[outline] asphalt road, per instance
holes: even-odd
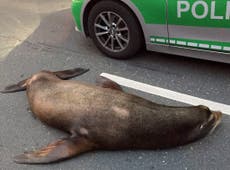
[[[81,67],[90,68],[90,71],[82,76],[74,79],[91,83],[95,82],[96,78],[100,73],[105,72],[110,73],[145,83],[188,94],[198,97],[230,105],[230,66],[226,64],[212,62],[169,55],[143,51],[133,58],[129,60],[115,60],[106,57],[97,50],[91,41],[79,33],[74,31],[74,24],[70,9],[70,0],[52,0],[48,1],[42,0],[29,0],[13,1],[0,0],[0,89],[9,84],[17,82],[42,69],[53,70],[60,70],[77,67]],[[21,169],[51,169],[108,170],[112,169],[117,170],[138,170],[142,169],[171,170],[187,170],[191,169],[198,170],[226,170],[230,169],[230,116],[224,115],[221,124],[214,133],[201,140],[185,146],[168,150],[146,151],[121,151],[111,152],[99,151],[85,154],[66,161],[54,164],[44,165],[21,165],[15,164],[12,160],[13,156],[27,150],[32,150],[45,145],[50,142],[67,135],[66,134],[46,126],[36,119],[29,110],[25,92],[4,95],[0,94],[0,169],[4,170]],[[131,89],[125,88],[127,92],[139,95],[156,102],[171,105],[185,105],[178,102],[136,91]]]

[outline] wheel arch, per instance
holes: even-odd
[[[133,15],[137,21],[139,25],[140,29],[141,30],[144,41],[146,42],[146,33],[144,19],[139,11],[135,5],[129,0],[112,0],[112,1],[118,2],[123,5],[132,12]],[[85,0],[85,1],[82,8],[81,19],[82,25],[82,29],[85,35],[85,36],[89,36],[88,25],[87,19],[89,15],[90,11],[97,2],[101,1],[103,0]]]

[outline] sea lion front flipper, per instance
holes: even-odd
[[[93,149],[95,146],[94,144],[85,138],[81,137],[71,137],[69,138],[61,139],[52,143],[51,143],[45,147],[35,151],[27,152],[23,154],[14,157],[14,162],[21,164],[42,164],[51,163],[63,160],[88,151]]]
[[[101,76],[99,77],[98,77],[96,81],[96,85],[97,85],[104,88],[110,88],[116,90],[123,91],[122,87],[120,85],[113,81],[107,78]]]

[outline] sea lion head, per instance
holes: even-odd
[[[205,110],[206,114],[205,118],[201,124],[197,127],[195,131],[197,132],[195,134],[199,133],[198,137],[202,137],[206,135],[207,134],[211,134],[220,123],[221,122],[222,114],[220,111],[213,111],[208,108],[209,107],[203,106],[199,106],[201,107]]]

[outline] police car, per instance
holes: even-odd
[[[230,0],[72,0],[72,11],[78,30],[83,32],[87,36],[91,37],[97,47],[108,56],[115,58],[127,58],[132,56],[138,52],[143,46],[149,50],[166,53],[218,61],[223,62],[230,63]]]

